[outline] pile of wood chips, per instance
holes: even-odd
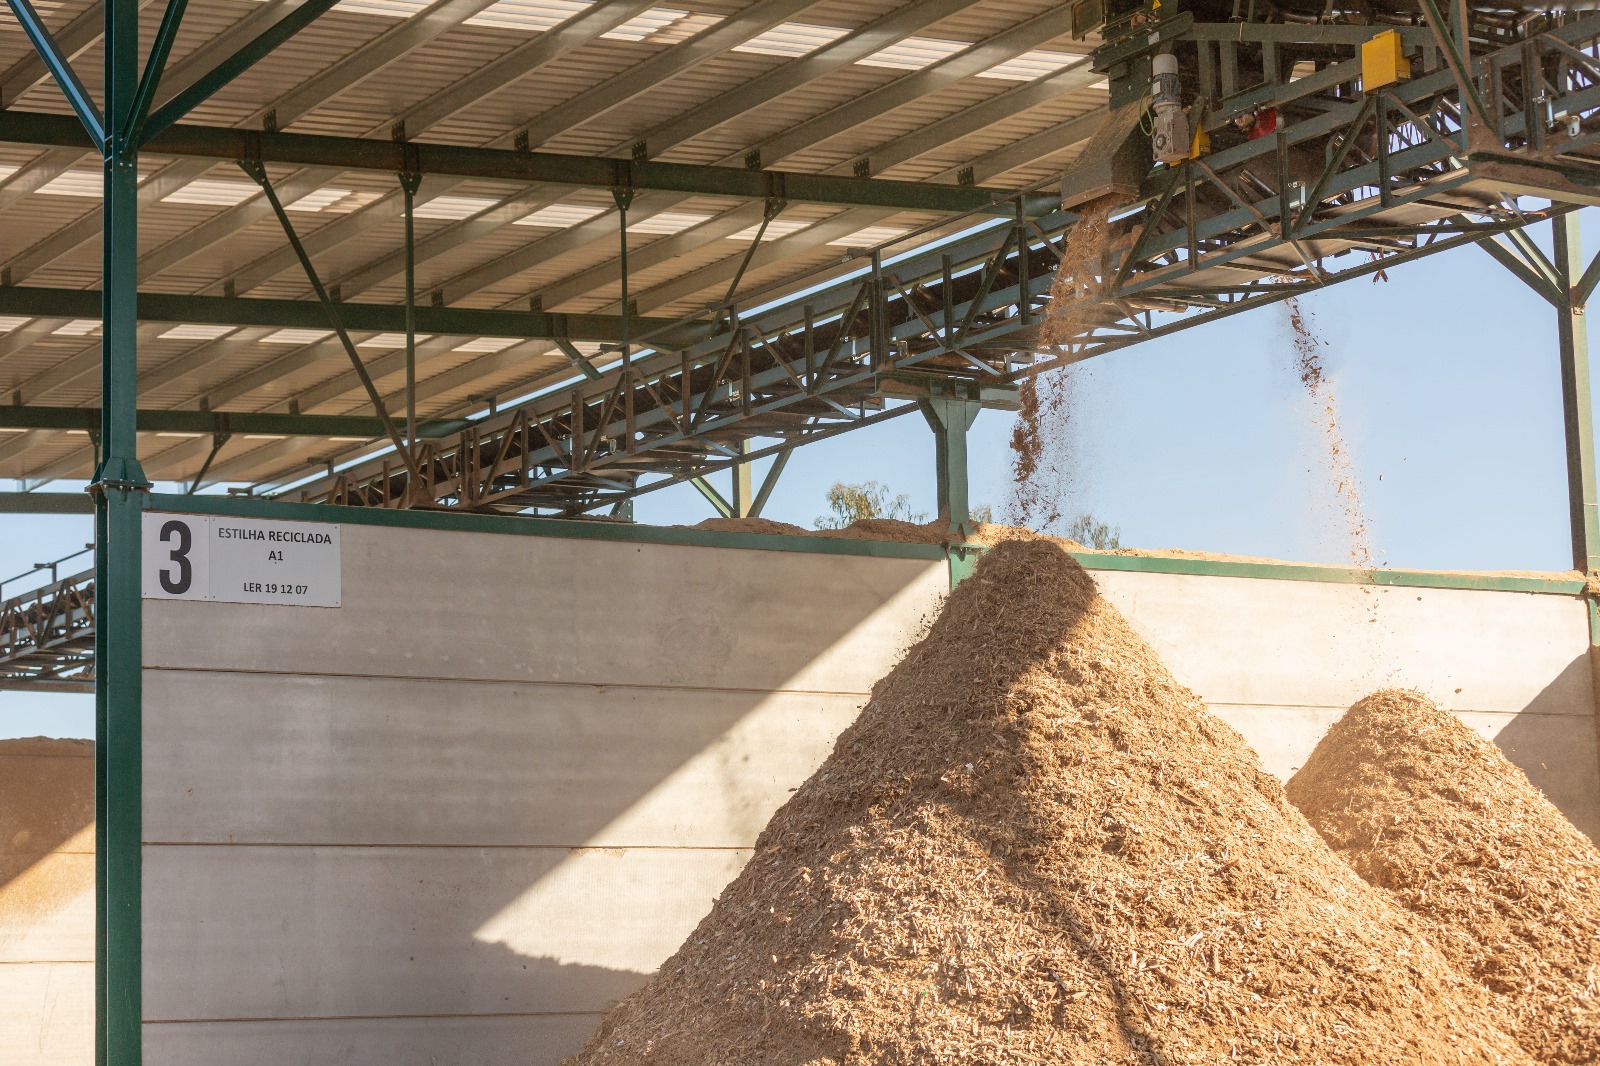
[[[989,1063],[1158,1064],[1525,1064],[1534,1061],[1494,1024],[1489,996],[1424,940],[1415,921],[1340,862],[1287,800],[1241,737],[1182,688],[1058,544],[1038,540],[999,543],[954,592],[926,638],[877,686],[859,720],[761,835],[750,862],[683,946],[645,987],[615,1007],[574,1063],[679,1066]]]
[[[1600,853],[1493,744],[1419,693],[1390,690],[1362,699],[1339,721],[1288,785],[1288,794],[1335,851],[1364,878],[1424,920],[1430,938],[1458,968],[1490,990],[1503,1014],[1498,1021],[1541,1063],[1600,1063]]]

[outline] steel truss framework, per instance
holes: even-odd
[[[1417,77],[1364,93],[1358,51],[1371,26],[1207,23],[1140,10],[1148,26],[1101,50],[1095,71],[1071,65],[1011,99],[1085,85],[1096,71],[1128,86],[1128,68],[1161,44],[1195,45],[1202,88],[1193,115],[1222,142],[1232,123],[1272,107],[1281,119],[1274,131],[1151,173],[1110,218],[1106,246],[1061,279],[1079,217],[1048,206],[1044,186],[1006,193],[977,184],[1041,147],[1029,136],[974,163],[941,188],[905,187],[869,175],[996,115],[988,101],[881,144],[829,179],[759,169],[874,112],[980,72],[1060,34],[1060,16],[1049,11],[762,142],[739,168],[656,164],[649,155],[739,114],[736,100],[706,101],[603,162],[531,150],[807,6],[760,0],[728,27],[707,30],[523,124],[484,151],[415,144],[404,138],[572,44],[615,28],[647,5],[603,3],[488,64],[400,117],[399,144],[276,133],[312,108],[318,85],[300,86],[251,122],[263,133],[198,128],[182,120],[335,5],[333,0],[268,5],[168,71],[187,0],[169,0],[147,55],[139,50],[139,0],[107,0],[54,32],[27,0],[6,0],[80,126],[39,115],[0,114],[0,135],[66,150],[40,164],[32,188],[90,144],[103,163],[101,219],[72,222],[15,262],[0,286],[0,308],[42,317],[40,328],[0,343],[21,346],[57,320],[99,312],[102,344],[59,373],[101,368],[99,424],[94,436],[95,570],[0,606],[0,658],[37,680],[82,677],[92,632],[97,714],[97,1061],[132,1066],[141,1060],[141,794],[140,515],[150,486],[138,446],[140,315],[215,323],[331,326],[351,364],[344,390],[363,389],[374,411],[355,432],[392,441],[394,451],[315,483],[295,484],[303,459],[262,448],[251,479],[286,486],[302,499],[368,506],[580,514],[622,508],[641,491],[706,475],[916,409],[930,421],[939,455],[940,502],[958,532],[965,519],[965,430],[980,405],[1006,405],[1023,377],[1475,242],[1557,308],[1576,565],[1600,570],[1583,310],[1600,270],[1579,260],[1574,207],[1593,202],[1600,159],[1600,16],[1531,19],[1517,33],[1444,19],[1432,0],[1401,39],[1419,53]],[[538,308],[454,308],[456,287],[417,307],[415,268],[421,246],[440,256],[574,184],[611,191],[621,234],[619,261],[575,274],[568,286],[623,282],[615,313],[562,318]],[[749,201],[719,235],[759,226],[741,263],[699,276],[731,281],[728,298],[678,321],[634,313],[626,227],[702,191]],[[567,378],[516,407],[453,425],[416,417],[417,330],[548,338],[572,360]],[[904,207],[945,214],[941,221],[849,261],[753,294],[739,287],[767,228],[791,201],[849,208],[837,223],[819,223],[813,242]],[[239,298],[233,283],[187,297],[137,291],[140,278],[187,259],[243,220],[276,217],[287,243],[249,268],[264,278],[299,266],[317,301]],[[167,150],[177,161],[149,195],[193,181],[219,160],[239,162],[266,193],[139,257],[140,154]],[[363,226],[401,211],[408,225],[404,248],[356,270],[350,293],[406,275],[403,306],[347,301],[320,277],[313,257]],[[329,168],[395,171],[401,193],[381,209],[300,239],[283,206],[319,188]],[[744,88],[767,100],[805,85],[818,69],[863,58],[962,0],[931,0],[890,14]],[[477,219],[419,243],[412,232],[423,171],[446,177],[428,196],[489,171],[530,188]],[[349,333],[363,328],[406,333],[405,434]],[[103,278],[99,293],[12,284],[22,269],[99,237]],[[382,36],[315,80],[353,85],[433,33],[422,21]],[[579,226],[451,282],[465,293],[512,275],[531,257],[575,246],[595,233]],[[231,429],[206,410],[160,413],[197,429],[201,484]],[[103,17],[105,78],[97,101],[70,62]],[[1276,58],[1288,48],[1320,48],[1310,72],[1292,81]],[[336,435],[293,410],[249,414],[290,419],[283,432]],[[1522,230],[1541,219],[1555,225],[1555,256],[1545,256]],[[737,480],[730,512],[756,511],[765,493]],[[1050,134],[1084,140],[1101,117],[1075,116]],[[38,409],[30,433],[55,433],[64,415]],[[264,165],[277,159],[304,170],[270,181]],[[456,18],[475,8],[466,0],[438,0]],[[604,343],[599,361],[574,347],[585,339]],[[1551,206],[1530,211],[1517,197],[1548,198]],[[34,471],[41,481],[68,469],[64,462]],[[14,65],[0,82],[36,76]]]
[[[36,691],[92,691],[95,630],[94,570],[90,569],[0,602],[0,687],[16,687]]]
[[[1521,254],[1535,249],[1521,229],[1600,198],[1577,178],[1600,179],[1600,161],[1583,155],[1600,137],[1582,125],[1600,103],[1600,18],[1588,18],[1489,53],[1473,64],[1489,89],[1490,127],[1462,122],[1474,105],[1447,63],[1393,88],[1363,94],[1359,58],[1338,62],[1288,85],[1261,86],[1210,113],[1207,125],[1217,129],[1268,101],[1283,110],[1310,104],[1316,115],[1278,132],[1152,175],[1144,199],[1115,224],[1103,255],[1064,292],[1051,292],[1077,217],[1070,212],[1032,213],[1039,189],[1011,196],[1009,223],[968,215],[972,233],[922,249],[915,237],[874,251],[867,266],[840,280],[789,284],[804,297],[779,301],[772,292],[748,295],[671,327],[713,334],[681,347],[662,334],[639,337],[651,350],[582,385],[554,393],[418,446],[418,477],[393,458],[382,458],[299,490],[300,499],[368,506],[432,505],[577,514],[912,409],[895,398],[946,396],[997,403],[1020,378],[1465,245],[1484,242],[1502,259],[1511,254],[1489,239],[1508,234]],[[1517,273],[1549,299],[1558,297],[1551,269],[1522,267]],[[1524,210],[1510,194],[1536,191],[1557,199],[1547,209]],[[1275,27],[1281,40],[1321,38],[1322,28]],[[1186,26],[1200,40],[1220,39],[1224,27]],[[1552,116],[1572,116],[1577,132],[1550,132]],[[779,442],[750,452],[755,437]],[[1307,150],[1324,164],[1306,170]]]

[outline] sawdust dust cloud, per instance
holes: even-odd
[[[1079,490],[1078,474],[1084,461],[1080,410],[1083,380],[1074,366],[1026,379],[1019,390],[1020,409],[1011,440],[1013,483],[1007,510],[1012,522],[1037,529],[1051,529],[1072,512],[1070,502]],[[1094,328],[1099,310],[1097,299],[1104,285],[1111,199],[1088,202],[1079,209],[1079,221],[1067,235],[1062,258],[1051,292],[1050,313],[1041,327],[1040,347],[1068,349],[1077,338]]]
[[[1318,350],[1326,344],[1313,333],[1313,316],[1293,297],[1282,303],[1294,355],[1294,370],[1311,403],[1311,415],[1324,447],[1319,459],[1325,479],[1332,488],[1341,537],[1347,547],[1349,562],[1358,567],[1373,566],[1369,524],[1363,509],[1359,486],[1340,424],[1338,402],[1332,382],[1326,373]]]

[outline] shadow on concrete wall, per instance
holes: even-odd
[[[1596,815],[1595,792],[1600,783],[1596,768],[1600,757],[1595,714],[1573,714],[1574,709],[1594,706],[1589,654],[1577,656],[1493,737],[1497,746],[1564,815],[1593,840],[1600,840],[1600,815]]]
[[[775,687],[809,669],[926,575],[898,568],[873,571],[871,594],[844,597],[860,609],[815,606],[828,589],[811,589],[809,617],[767,597],[752,603],[708,565],[702,594],[683,596],[638,619],[643,634],[630,646],[575,649],[585,664],[633,651],[666,664],[663,688],[270,674],[270,689],[252,689],[249,674],[216,673],[217,691],[196,689],[205,670],[147,669],[147,725],[171,731],[159,742],[146,732],[146,782],[164,781],[156,802],[184,815],[161,822],[202,826],[204,842],[254,847],[151,847],[146,862],[147,958],[165,972],[146,979],[146,1015],[154,1019],[403,1016],[428,1011],[578,1016],[583,1023],[565,1028],[571,1046],[539,1048],[533,1062],[555,1062],[582,1043],[607,1007],[639,986],[708,908],[721,885],[684,869],[665,871],[663,895],[693,901],[670,915],[651,909],[653,866],[643,881],[584,881],[591,868],[568,860],[634,848],[656,853],[700,849],[728,856],[730,840],[752,841],[772,812],[741,779],[774,775],[779,799],[810,772],[771,768],[771,762],[795,764],[794,742],[729,746],[726,739],[757,718],[771,696],[725,679],[729,662],[756,662]],[[408,847],[418,861],[441,874],[433,885],[360,875],[343,887],[357,853]],[[802,734],[815,720],[815,762],[825,755],[842,700],[850,713],[866,697],[831,692],[832,705],[787,705]],[[204,977],[247,936],[258,936],[247,988],[231,998]],[[478,676],[516,676],[519,651],[505,632],[468,646]],[[616,943],[591,950],[551,931],[576,921],[612,934]],[[219,937],[204,900],[223,901],[245,924]],[[677,800],[675,827],[654,808],[665,785]],[[162,874],[157,851],[181,857],[185,873]],[[310,955],[281,930],[316,930]],[[511,908],[519,931],[509,936],[488,928]],[[317,919],[298,908],[310,897],[329,901]],[[559,620],[550,632],[556,646],[571,638]],[[426,783],[463,780],[456,793]],[[364,970],[379,986],[357,990]],[[429,923],[425,945],[414,930]]]

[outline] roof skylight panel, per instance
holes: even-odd
[[[483,11],[465,20],[466,25],[485,26],[529,32],[542,32],[550,29],[593,5],[583,0],[499,0]]]
[[[0,164],[0,182],[3,182],[17,173],[20,168],[16,166]]]
[[[67,170],[34,191],[43,195],[82,197],[99,199],[103,194],[104,175],[98,170]]]
[[[630,233],[657,235],[672,235],[683,231],[708,220],[712,216],[704,214],[664,211],[635,222],[629,222],[627,228]]]
[[[290,328],[280,330],[261,338],[261,342],[268,344],[299,345],[312,343],[334,335],[332,330],[301,329]]]
[[[606,39],[662,44],[682,41],[723,20],[721,16],[702,14],[674,8],[650,8],[600,36]]]
[[[445,196],[436,197],[424,203],[418,204],[414,209],[414,217],[424,219],[458,221],[471,217],[495,206],[499,201],[493,198],[465,196]]]
[[[838,27],[798,23],[783,23],[731,49],[737,52],[793,57],[806,55],[845,36],[850,30]]]
[[[603,207],[577,204],[552,204],[516,220],[514,224],[519,225],[562,229],[572,227],[604,213],[607,209]]]
[[[101,321],[97,319],[75,319],[51,331],[53,335],[72,336],[87,336],[99,332],[101,328]]]
[[[970,47],[971,43],[913,36],[904,39],[882,50],[857,61],[858,65],[874,66],[910,70],[917,70],[945,59]]]
[[[31,321],[30,318],[23,316],[0,316],[0,333],[7,333],[20,327]]]
[[[872,247],[903,235],[909,231],[905,228],[889,226],[870,226],[856,232],[828,242],[830,246],[858,247],[863,248]]]
[[[235,206],[260,194],[260,188],[252,182],[209,179],[197,179],[161,199],[163,202],[195,205],[228,207]]]
[[[458,352],[479,353],[494,353],[504,350],[520,342],[517,338],[480,337],[457,346],[451,350]]]
[[[1080,58],[1075,54],[1045,50],[1033,50],[1021,54],[1003,63],[979,73],[977,77],[993,79],[1020,81],[1031,81],[1062,69]]]
[[[214,340],[233,332],[237,327],[222,325],[180,324],[158,335],[160,339],[189,340]]]
[[[762,236],[762,243],[795,234],[813,225],[812,221],[773,219],[767,226]],[[739,240],[747,242],[754,239],[760,228],[759,224],[727,236],[732,240]]]
[[[284,210],[302,212],[321,212],[351,194],[351,190],[333,187],[324,187],[286,205]]]
[[[357,348],[392,349],[398,349],[406,347],[406,335],[402,333],[387,332],[378,334],[357,343]],[[432,334],[415,334],[415,342],[419,344],[430,339]]]
[[[333,6],[340,11],[404,19],[416,14],[428,6],[429,0],[341,0]]]
[[[376,202],[382,198],[384,194],[374,191],[354,191],[347,194],[323,209],[332,214],[348,214]]]

